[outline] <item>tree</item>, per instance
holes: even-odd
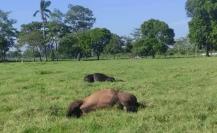
[[[32,47],[28,46],[27,46],[23,52],[22,56],[25,58],[29,59],[30,57],[39,58],[41,57],[41,55],[39,51],[33,51]],[[33,54],[33,52],[34,52],[34,53]]]
[[[55,57],[58,61],[58,46],[61,38],[65,36],[65,35],[69,33],[69,30],[67,26],[62,23],[58,23],[54,21],[52,22],[48,22],[47,24],[48,32],[47,36],[49,44],[50,47],[49,47],[51,51],[51,55],[53,55],[52,58],[53,61]],[[55,54],[54,49],[55,47],[56,52]]]
[[[48,29],[48,38],[51,50],[51,57],[52,61],[53,61],[55,57],[58,61],[58,46],[61,39],[63,37],[67,34],[70,33],[69,27],[64,23],[64,15],[60,10],[56,9],[53,9],[55,10],[50,14],[49,23],[48,21],[46,25]],[[54,53],[54,49],[55,47],[55,51]]]
[[[134,32],[132,33],[131,34],[133,38],[133,40],[136,40],[141,39],[142,35],[141,30],[140,28],[138,28],[134,29]]]
[[[86,57],[90,54],[91,48],[91,42],[90,33],[87,31],[82,32],[72,33],[67,35],[61,39],[60,44],[59,50],[62,54],[66,54],[66,56],[71,57],[75,57],[80,61],[82,57],[86,56]]]
[[[211,29],[210,24],[207,24],[210,22],[206,22],[206,20],[198,18],[195,18],[190,21],[192,22],[189,22],[189,36],[191,43],[195,43],[200,49],[205,48],[206,50],[206,56],[209,56],[209,52],[212,46],[212,43],[211,43],[209,38],[211,33]]]
[[[8,43],[6,39],[5,38],[0,36],[0,52],[1,52],[0,56],[2,61],[4,61],[6,57],[6,53],[9,49]]]
[[[9,19],[9,16],[10,12],[3,12],[5,11],[0,10],[0,56],[2,61],[6,60],[6,53],[9,49],[9,48],[13,46],[15,42],[15,38],[17,33],[17,31],[13,26],[16,22],[17,21],[13,19]]]
[[[62,23],[64,23],[64,15],[60,10],[56,9],[54,9],[51,13],[49,19],[51,22]]]
[[[200,49],[205,48],[206,52],[206,56],[209,56],[209,52],[215,47],[217,41],[216,37],[217,37],[217,14],[217,1],[213,0],[187,0],[186,5],[187,16],[193,19],[189,22],[189,37],[191,42],[196,44]]]
[[[90,45],[92,46],[90,46],[92,50],[93,53],[96,54],[97,58],[98,61],[99,59],[100,54],[103,52],[103,51],[105,47],[109,42],[111,38],[111,36],[112,36],[110,31],[108,29],[102,28],[96,28],[89,31],[90,33],[91,43]]]
[[[47,50],[46,43],[45,39],[46,41],[45,29],[45,25],[47,22],[47,17],[48,19],[51,13],[51,11],[47,8],[51,5],[51,1],[47,0],[49,1],[43,0],[41,0],[40,5],[40,9],[36,11],[33,15],[34,16],[36,16],[39,12],[41,16],[41,17],[43,24],[42,22],[43,26],[43,32],[44,44],[43,42],[45,51],[46,62],[47,60]]]
[[[7,53],[7,57],[12,58],[17,60],[15,61],[17,61],[21,60],[22,54],[22,52],[19,46],[17,45],[16,44],[13,48],[13,50],[12,50]]]
[[[122,39],[122,38],[115,34],[112,34],[111,38],[109,42],[106,46],[104,52],[105,50],[105,53],[109,54],[114,55],[115,58],[115,54],[121,53],[123,50],[122,49],[122,45],[123,47],[124,43]]]
[[[36,22],[32,22],[32,23],[24,25],[21,26],[21,32],[20,30],[18,41],[20,45],[24,45],[26,44],[30,46],[33,51],[33,55],[35,55],[35,52],[38,51],[40,54],[40,61],[42,61],[41,55],[43,54],[41,54],[43,50],[42,46],[43,47],[44,47],[43,42],[44,44],[43,32],[41,31],[42,25],[42,23]],[[34,57],[34,62],[35,60],[35,56]]]
[[[192,54],[197,52],[197,46],[195,46],[195,44],[190,43],[190,41],[188,37],[184,37],[177,39],[175,45],[174,43],[174,47],[172,49],[173,52],[179,54],[183,55],[188,54]]]
[[[59,44],[59,48],[58,51],[62,54],[67,57],[74,58],[81,52],[81,48],[76,44],[78,44],[78,40],[75,35],[76,34],[71,34],[73,33],[69,34],[68,34],[61,39]]]
[[[44,22],[42,23],[46,23],[47,22],[47,18],[49,18],[49,16],[51,13],[51,11],[47,8],[51,5],[51,1],[47,0],[49,1],[43,0],[41,0],[40,3],[40,9],[36,11],[33,15],[34,16],[35,16],[39,13],[40,13],[42,21]]]
[[[141,25],[141,28],[142,38],[154,38],[158,40],[162,45],[173,45],[174,43],[174,35],[175,37],[174,30],[170,28],[169,28],[168,24],[165,23],[165,22],[153,19],[149,20],[145,22]]]
[[[142,39],[138,40],[134,43],[133,52],[134,53],[139,56],[152,56],[154,58],[157,52],[161,46],[160,42],[155,38],[145,38],[147,39]]]
[[[76,5],[71,5],[70,3],[69,8],[65,16],[65,23],[66,23],[71,27],[72,31],[76,31],[74,32],[86,30],[91,28],[95,22],[96,19],[94,17],[93,12],[89,9],[82,6]]]
[[[122,38],[121,36],[122,43],[123,41],[123,46],[122,47],[125,53],[131,53],[132,51],[133,45],[132,44],[134,40],[135,39],[130,38],[132,37],[123,36]]]
[[[173,45],[174,43],[174,37],[175,35],[173,29],[169,28],[168,24],[165,23],[165,22],[153,19],[146,21],[141,25],[141,37],[136,40],[134,46],[135,44],[134,53],[135,53],[142,56],[150,56],[150,55],[154,58],[156,54],[164,54],[167,52],[168,46],[169,45]]]
[[[90,46],[91,42],[91,37],[89,33],[89,31],[84,31],[76,33],[76,37],[78,41],[77,47],[78,46],[80,48],[80,52],[79,50],[77,57],[79,61],[82,56],[88,57],[89,54],[90,56],[91,50],[91,44]]]

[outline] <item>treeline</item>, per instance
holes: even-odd
[[[131,37],[125,37],[112,33],[109,29],[103,28],[92,28],[96,20],[93,13],[90,9],[77,5],[69,5],[68,10],[64,13],[57,9],[49,10],[51,3],[49,0],[40,0],[40,8],[32,15],[35,16],[40,15],[42,21],[38,22],[33,22],[21,25],[20,31],[13,27],[17,20],[9,18],[9,12],[0,11],[0,55],[1,61],[5,61],[7,56],[8,57],[19,59],[22,58],[32,58],[34,62],[38,60],[43,61],[65,59],[76,59],[80,60],[83,58],[87,58],[96,56],[96,59],[99,59],[101,55],[110,55],[114,56],[120,54],[125,54],[130,55],[133,57],[137,56],[142,57],[150,57],[155,58],[156,55],[160,55],[189,54],[194,54],[201,50],[206,50],[206,55],[209,56],[210,51],[217,49],[216,45],[216,36],[217,22],[215,18],[217,13],[217,2],[209,0],[187,0],[186,5],[187,15],[193,19],[189,23],[190,32],[188,37],[176,40],[174,40],[174,31],[169,25],[162,21],[153,19],[143,22],[141,26],[133,32]]]

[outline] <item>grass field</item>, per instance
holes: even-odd
[[[0,132],[5,133],[26,132],[24,133],[39,132],[43,132],[60,133],[58,132],[83,133],[87,132],[94,133],[118,133],[171,132],[177,133],[190,132],[194,133],[196,132],[217,133],[217,58],[183,58],[181,59],[164,59],[130,60],[112,60],[72,62],[27,63],[12,63],[0,64]],[[115,88],[130,92],[137,96],[138,100],[142,102],[146,101],[149,105],[147,108],[141,109],[136,113],[128,113],[115,108],[109,109],[98,110],[78,119],[73,118],[69,119],[65,117],[66,110],[69,103],[76,99],[80,99],[88,95],[94,91],[103,88]],[[126,82],[102,83],[98,83],[90,84],[83,82],[83,75],[95,72],[102,72],[123,80]]]

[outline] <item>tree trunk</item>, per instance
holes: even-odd
[[[7,51],[3,50],[3,61],[6,61],[6,52]]]
[[[53,62],[55,58],[54,47],[52,42],[51,55],[51,59]]]
[[[2,63],[4,60],[4,55],[2,50],[1,57],[2,55],[1,59]]]
[[[56,45],[56,56],[57,62],[59,60],[58,53],[58,48],[57,43],[55,43]]]
[[[3,51],[1,54],[1,63],[3,60]]]
[[[35,63],[35,51],[33,47],[33,60]]]
[[[79,52],[77,56],[78,61],[82,60],[81,59],[81,53]]]
[[[206,50],[206,56],[209,57],[210,57],[209,52],[209,50]]]
[[[40,62],[42,62],[42,57],[40,52],[39,51]]]
[[[48,61],[47,58],[47,47],[45,45],[45,57],[46,63]]]
[[[3,49],[2,56],[2,60],[4,63],[5,60],[4,55],[4,51]]]
[[[4,59],[4,50],[2,50],[1,53],[1,60],[3,63]]]
[[[210,45],[206,44],[206,56],[209,57],[210,57],[209,52],[209,46]]]
[[[197,50],[198,50],[197,46],[195,46],[195,57],[197,57]]]
[[[52,51],[51,60],[54,61],[55,57],[53,48]]]
[[[45,24],[46,22],[42,13],[42,17],[43,23],[42,21],[43,33],[43,42],[44,48],[45,52],[44,50],[45,54],[45,58],[47,62],[47,49],[45,39],[46,41],[45,30]]]
[[[97,60],[99,60],[100,55],[98,53],[97,56]]]

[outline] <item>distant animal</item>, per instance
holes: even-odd
[[[137,98],[134,95],[127,92],[120,91],[111,89],[104,89],[95,92],[82,100],[77,100],[71,103],[68,108],[67,115],[69,117],[76,117],[78,118],[84,114],[89,113],[87,112],[93,111],[100,108],[113,107],[111,106],[117,105],[119,109],[123,109],[126,108],[127,112],[137,112],[138,108],[141,105],[137,102]]]
[[[96,81],[102,82],[107,81],[114,82],[115,80],[115,78],[107,76],[107,75],[100,73],[93,73],[95,74],[90,74],[85,76],[84,79],[84,81],[86,81],[90,83],[92,83]]]

